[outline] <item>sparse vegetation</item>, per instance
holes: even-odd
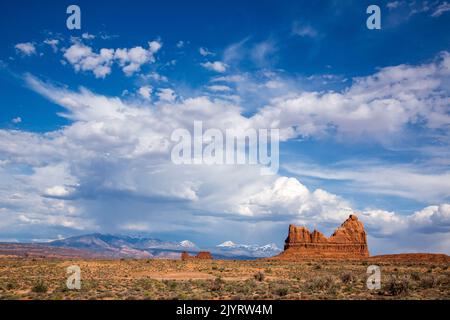
[[[299,261],[295,262],[258,260],[251,261],[231,260],[198,261],[148,260],[85,260],[71,261],[43,259],[29,259],[0,259],[0,299],[47,299],[51,300],[68,299],[222,299],[378,299],[450,299],[450,270],[446,267],[448,263],[406,262],[383,262],[379,264],[382,271],[382,290],[368,290],[365,283],[367,278],[367,266],[362,265],[361,261]],[[67,279],[66,268],[70,265],[79,265],[82,272],[81,290],[68,290],[65,284]],[[433,273],[426,273],[430,268]]]
[[[410,286],[409,281],[406,277],[400,277],[396,275],[390,277],[386,285],[387,290],[390,295],[395,296],[402,295],[406,295],[408,292]]]
[[[43,280],[38,280],[34,285],[32,288],[32,292],[39,293],[46,293],[48,291],[48,287],[47,286],[44,282]]]
[[[341,281],[345,284],[349,284],[355,282],[356,278],[355,277],[352,273],[348,272],[341,274]]]
[[[255,280],[260,281],[264,281],[265,277],[264,273],[260,271],[254,274],[254,276]]]

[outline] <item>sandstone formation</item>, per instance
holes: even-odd
[[[210,252],[206,251],[200,251],[197,255],[193,256],[189,255],[189,253],[185,251],[181,253],[181,258],[183,261],[196,259],[207,260],[212,260],[213,258]]]
[[[329,239],[320,232],[316,230],[310,232],[306,227],[290,225],[288,237],[285,241],[284,251],[275,258],[282,259],[315,258],[348,259],[352,259],[367,258],[369,255],[366,237],[366,233],[362,224],[355,215],[350,215],[348,219],[339,227],[335,230]]]

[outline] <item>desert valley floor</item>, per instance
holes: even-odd
[[[0,299],[204,299],[450,299],[450,274],[449,261],[445,259],[401,259],[397,260],[378,258],[350,261],[317,260],[303,261],[261,260],[246,261],[236,260],[191,260],[187,261],[175,260],[81,260],[2,257],[0,261]],[[66,286],[66,267],[77,264],[81,269],[82,286],[80,290],[68,290]],[[381,267],[381,289],[368,290],[366,286],[367,274],[367,267],[373,263]]]

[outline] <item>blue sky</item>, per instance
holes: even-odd
[[[189,239],[201,245],[213,245],[228,240],[245,243],[276,243],[281,247],[289,223],[305,224],[329,234],[348,214],[356,212],[367,226],[372,253],[411,251],[450,252],[450,134],[449,89],[450,80],[450,3],[443,1],[377,1],[381,9],[381,30],[368,30],[366,25],[368,1],[191,1],[113,1],[80,1],[82,30],[66,29],[66,8],[72,1],[17,1],[0,4],[1,47],[0,52],[0,87],[2,94],[0,121],[0,239],[5,240],[53,239],[92,231],[148,234],[171,240]],[[253,166],[173,166],[170,160],[170,130],[192,126],[194,120],[203,121],[207,127],[223,129],[230,127],[276,128],[281,130],[280,169],[277,176],[261,177]]]

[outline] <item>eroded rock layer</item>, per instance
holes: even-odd
[[[345,258],[365,258],[369,256],[365,230],[363,225],[355,215],[350,215],[348,219],[328,238],[315,229],[312,233],[305,227],[300,227],[293,225],[289,225],[289,233],[285,242],[284,251],[276,258],[285,258],[289,259],[304,258]]]
[[[201,251],[196,254],[198,255],[193,256],[189,255],[189,253],[185,251],[181,253],[181,258],[184,262],[186,260],[199,259],[203,259],[212,260],[213,258],[210,252],[206,251]]]

